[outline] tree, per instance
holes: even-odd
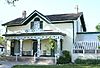
[[[55,40],[50,37],[49,38],[49,42],[50,46],[49,46],[51,51],[51,55],[54,56],[56,45],[56,44]]]
[[[0,38],[0,45],[5,45],[5,40],[1,35]]]
[[[97,26],[96,24],[96,30],[99,31],[100,31],[100,22]]]
[[[56,45],[55,44],[55,40],[50,37],[49,36],[49,41],[50,47],[49,45],[50,49],[54,49]]]
[[[99,33],[100,31],[100,22],[97,26],[96,24],[96,29]],[[98,35],[98,39],[100,42],[100,35]]]

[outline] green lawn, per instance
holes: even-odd
[[[100,68],[100,65],[81,65],[77,64],[79,65],[66,64],[64,65],[17,65],[11,68]]]

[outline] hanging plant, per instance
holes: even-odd
[[[50,37],[49,38],[50,49],[54,49],[56,45],[55,44],[55,40]]]

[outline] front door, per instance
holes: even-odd
[[[33,56],[37,51],[37,41],[34,41],[33,44]]]

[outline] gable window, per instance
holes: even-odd
[[[40,21],[40,20],[37,16],[32,23],[31,21],[31,29],[34,29],[34,31],[38,31],[42,29],[43,29],[43,21]]]

